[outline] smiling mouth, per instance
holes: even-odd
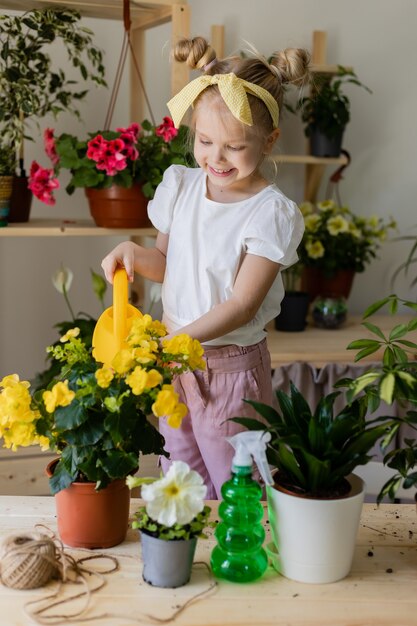
[[[236,168],[231,168],[226,170],[224,169],[219,169],[209,166],[209,169],[214,175],[219,176],[226,176],[230,174]]]

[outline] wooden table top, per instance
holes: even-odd
[[[288,332],[276,331],[273,323],[268,326],[267,344],[271,355],[272,367],[274,368],[298,361],[307,362],[319,368],[331,363],[354,363],[354,358],[357,353],[357,350],[347,350],[347,345],[353,340],[365,338],[377,338],[362,325],[362,316],[349,316],[343,325],[337,329],[322,329],[309,324],[303,332]],[[395,324],[401,323],[411,320],[410,316],[375,315],[370,321],[381,328],[383,332],[392,329]],[[378,361],[382,355],[382,351],[374,354],[361,361]],[[417,330],[411,336],[412,340],[417,341]]]
[[[322,585],[298,583],[279,576],[271,566],[261,579],[251,584],[239,584],[220,581],[211,594],[190,605],[171,623],[177,626],[407,626],[417,625],[417,518],[415,505],[381,505],[378,509],[375,505],[364,504],[351,575],[340,582]],[[139,540],[137,531],[129,530],[126,541],[117,547],[97,552],[113,555],[119,560],[120,570],[106,576],[107,585],[92,596],[91,605],[86,617],[107,613],[108,617],[90,623],[102,626],[133,626],[141,624],[155,624],[145,614],[162,619],[167,618],[191,597],[207,589],[212,581],[207,569],[194,563],[190,584],[175,590],[154,588],[143,582]],[[0,540],[12,534],[33,531],[36,523],[45,524],[56,533],[55,505],[53,497],[17,496],[0,496]],[[56,589],[57,583],[53,582],[46,587],[29,591],[17,591],[0,585],[0,622],[8,626],[29,626],[34,623],[23,613],[23,606],[28,600],[49,595]],[[199,540],[195,560],[208,563],[215,541],[211,532],[207,540]],[[67,548],[67,552],[77,558],[91,552]],[[216,517],[218,502],[209,502]],[[141,502],[134,498],[131,505],[132,512]],[[58,612],[64,613],[64,604]],[[111,617],[116,614],[127,618]]]

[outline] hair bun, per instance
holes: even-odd
[[[309,77],[310,54],[305,49],[299,48],[286,48],[285,50],[274,52],[271,59],[271,65],[277,69],[283,83],[288,83],[299,84],[307,81]]]
[[[203,69],[205,65],[206,65],[216,58],[216,52],[210,45],[205,38],[199,36],[192,39],[183,38],[174,47],[173,55],[176,61],[181,62],[185,62],[192,69]]]

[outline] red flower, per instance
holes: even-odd
[[[168,143],[177,136],[178,132],[174,125],[173,120],[169,117],[163,117],[163,123],[155,129],[155,135],[162,137],[165,142]]]
[[[59,163],[59,157],[56,150],[55,142],[54,133],[53,129],[47,128],[44,132],[44,148],[47,155],[51,161],[54,166]]]
[[[36,161],[33,161],[31,167],[28,187],[39,200],[49,205],[55,205],[56,201],[53,195],[53,190],[59,188],[60,184],[54,175],[54,170],[42,168]]]

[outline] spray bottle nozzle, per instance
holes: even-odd
[[[266,485],[273,485],[273,480],[267,460],[266,455],[266,450],[267,444],[271,439],[271,434],[267,431],[244,431],[226,439],[235,448],[236,452],[232,462],[232,466],[243,467],[252,467],[252,458],[254,459]]]

